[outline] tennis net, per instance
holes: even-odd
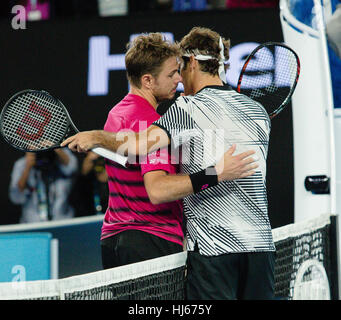
[[[313,219],[304,221],[273,229],[273,237],[275,242],[276,248],[275,281],[275,294],[278,299],[310,300],[321,300],[338,299],[337,251],[336,234],[336,216],[327,215],[327,214]]]
[[[21,299],[62,300],[185,300],[184,286],[186,274],[186,252],[180,253],[116,268],[55,280],[50,280],[23,282],[0,283],[0,300],[8,299],[12,300]],[[277,299],[338,299],[338,281],[337,274],[335,216],[324,215],[314,219],[274,229],[273,234],[276,247],[275,282],[275,294]]]

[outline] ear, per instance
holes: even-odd
[[[154,77],[150,74],[146,74],[142,75],[141,79],[141,83],[142,87],[144,87],[148,89],[151,89],[153,87],[154,83]]]
[[[193,57],[195,56],[190,56],[189,67],[190,65],[191,70],[195,69],[197,67],[198,61]]]

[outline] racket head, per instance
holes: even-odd
[[[278,115],[288,104],[296,88],[300,73],[300,61],[298,56],[295,51],[285,44],[277,42],[266,42],[256,47],[249,55],[246,59],[242,68],[238,81],[237,88],[237,92],[241,93],[262,104],[271,119]]]
[[[45,151],[58,148],[61,142],[69,135],[71,130],[77,131],[73,124],[65,107],[59,100],[51,96],[48,92],[44,91],[27,89],[19,92],[12,96],[6,103],[0,115],[0,132],[6,142],[17,149],[26,152],[34,152]]]

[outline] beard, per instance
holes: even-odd
[[[175,93],[170,93],[166,96],[167,95],[154,94],[154,96],[157,102],[159,103],[164,101],[173,99],[175,97]]]

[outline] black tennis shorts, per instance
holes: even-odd
[[[193,252],[188,252],[187,265],[186,296],[187,300],[274,300],[274,276],[275,252],[233,253],[209,257],[201,255],[197,250]]]
[[[106,269],[139,262],[146,260],[176,253],[183,251],[183,247],[176,243],[164,239],[149,233],[137,230],[127,230],[112,236],[101,240],[101,244],[102,264],[104,269]]]

